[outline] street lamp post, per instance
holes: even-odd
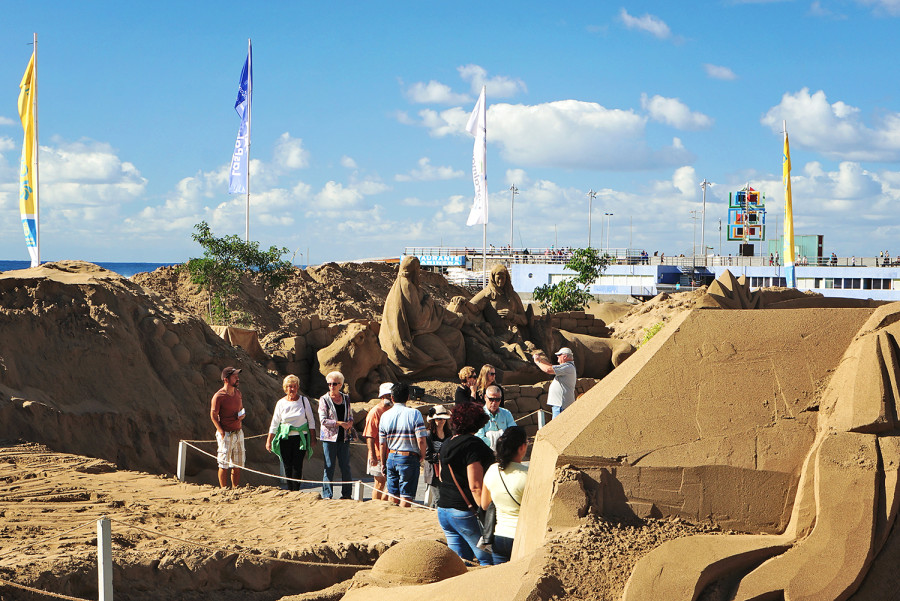
[[[592,206],[592,202],[595,197],[596,199],[597,192],[593,191],[591,187],[588,194],[589,200],[589,216],[588,223],[589,227],[588,238],[588,248],[592,247],[591,246],[591,226]],[[602,236],[601,238],[601,245],[602,243]]]
[[[703,192],[702,197],[702,213],[701,236],[701,246],[703,247],[704,263],[702,264],[706,265],[706,254],[707,256],[705,241],[705,217],[706,195],[706,191],[708,187],[714,185],[710,182],[704,179],[700,186]]]
[[[696,220],[698,219],[697,214],[699,211],[695,210],[691,210],[691,218],[693,222],[693,230],[692,253],[692,268],[696,268]]]
[[[509,188],[511,192],[511,198],[510,221],[510,251],[511,253],[514,245],[514,231],[513,226],[514,204],[514,198],[519,192],[514,183]]]

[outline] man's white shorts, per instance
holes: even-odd
[[[217,457],[218,467],[222,469],[243,468],[245,461],[245,454],[244,437],[242,429],[231,432],[225,432],[224,437],[216,431],[217,451]]]

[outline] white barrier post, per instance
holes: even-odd
[[[353,486],[352,499],[358,501],[363,501],[364,488],[362,481],[354,481]]]
[[[181,440],[178,447],[178,456],[176,472],[176,476],[179,481],[184,482],[185,480],[186,457],[187,453],[187,444],[185,441]]]
[[[111,538],[111,526],[110,521],[106,516],[97,521],[98,568],[98,583],[99,601],[113,601],[112,575]]]
[[[537,416],[538,427],[538,431],[546,425],[546,421],[545,414],[543,410],[544,409],[539,409]]]

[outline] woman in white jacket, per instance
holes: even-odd
[[[330,391],[320,398],[318,410],[321,427],[320,439],[322,442],[324,458],[324,471],[322,491],[322,499],[332,499],[332,483],[336,466],[340,466],[342,484],[341,489],[341,499],[350,499],[352,492],[352,478],[349,455],[350,449],[350,442],[353,437],[353,415],[348,395],[341,392],[345,377],[339,372],[333,371],[325,377]]]
[[[299,392],[299,379],[294,375],[289,375],[283,379],[283,386],[286,396],[277,401],[265,445],[266,449],[278,455],[282,463],[286,478],[301,480],[304,459],[312,455],[312,450],[316,443],[314,415],[308,398]],[[300,482],[288,480],[289,490],[296,491],[300,490]]]

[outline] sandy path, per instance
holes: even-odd
[[[117,587],[116,598],[142,598],[138,591],[156,589],[167,581],[158,574],[169,558],[192,558],[192,572],[241,550],[271,556],[277,555],[324,562],[369,563],[389,545],[400,539],[422,537],[444,539],[433,511],[400,508],[381,502],[323,501],[317,493],[284,491],[273,487],[246,487],[227,492],[207,485],[184,484],[173,478],[120,470],[102,460],[52,452],[40,445],[28,443],[0,443],[0,578],[70,595],[91,597],[83,588],[96,587],[96,576],[73,577],[57,578],[65,571],[85,572],[94,564],[96,553],[96,520],[107,515],[113,522],[113,555],[120,581],[131,589],[131,594]],[[270,589],[277,569],[268,568],[268,573],[243,587],[258,590]],[[145,577],[127,566],[151,566]],[[319,582],[334,577],[317,570]],[[159,533],[163,536],[131,528],[127,524]],[[199,548],[179,539],[208,545]],[[0,588],[0,598],[7,599],[7,590]],[[82,523],[84,528],[64,534]]]

